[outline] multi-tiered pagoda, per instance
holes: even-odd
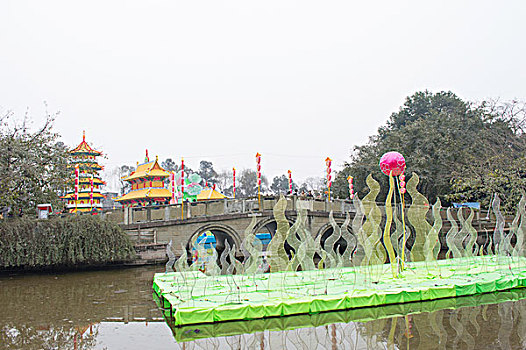
[[[67,202],[66,207],[70,213],[81,212],[87,212],[102,210],[102,200],[104,197],[100,192],[101,188],[105,183],[100,179],[99,172],[103,168],[97,162],[97,157],[103,154],[89,146],[85,139],[85,132],[83,132],[83,140],[77,147],[70,151],[72,158],[72,179],[74,183],[73,190],[64,197]]]
[[[131,185],[131,190],[120,198],[115,200],[119,202],[124,206],[138,206],[157,205],[168,204],[172,196],[170,191],[164,185],[165,179],[169,177],[170,173],[164,170],[158,163],[158,158],[150,162],[147,151],[145,161],[143,164],[137,164],[137,169],[128,176],[122,179]]]

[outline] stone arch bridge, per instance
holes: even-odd
[[[230,246],[236,245],[236,255],[241,256],[240,246],[245,237],[245,232],[254,217],[256,217],[256,224],[252,233],[269,233],[273,235],[276,230],[276,223],[273,214],[273,209],[279,198],[275,197],[262,198],[260,207],[257,199],[229,199],[213,201],[190,203],[160,207],[136,208],[126,208],[108,211],[102,214],[105,219],[119,224],[136,244],[142,247],[151,245],[160,248],[172,239],[173,249],[177,255],[181,254],[183,247],[188,248],[193,239],[205,232],[210,231],[216,238],[218,252],[223,250],[225,241],[229,242]],[[322,234],[322,242],[333,233],[333,229],[329,222],[329,214],[332,210],[336,223],[341,226],[348,212],[353,219],[354,215],[354,209],[349,200],[334,200],[330,202],[318,200],[301,200],[296,197],[288,197],[285,215],[291,226],[295,221],[298,214],[296,208],[307,209],[306,228],[315,238]],[[479,243],[483,243],[483,237],[493,230],[495,223],[494,218],[484,212],[476,211],[476,215],[473,225],[479,233]],[[445,245],[445,235],[451,226],[446,220],[446,212],[444,207],[440,212],[444,223],[439,236],[443,248]]]
[[[104,213],[104,218],[120,224],[132,239],[141,243],[166,244],[172,239],[173,249],[177,255],[182,254],[182,246],[188,248],[190,242],[202,233],[209,231],[216,237],[217,249],[222,250],[226,240],[231,245],[236,244],[236,255],[241,255],[240,246],[245,237],[245,232],[254,217],[257,221],[252,233],[269,233],[273,235],[276,230],[276,224],[273,214],[273,209],[279,198],[262,198],[260,207],[257,199],[231,199],[216,201],[189,203],[185,203],[183,208],[179,205],[148,208],[125,208]],[[351,212],[351,201],[337,200],[330,202],[315,200],[300,200],[295,197],[287,198],[287,206],[285,215],[291,225],[295,222],[297,215],[297,208],[303,208],[307,210],[306,226],[313,236],[323,235],[328,237],[332,232],[332,227],[329,222],[329,213],[332,209],[335,221],[340,225],[344,222],[347,212]]]

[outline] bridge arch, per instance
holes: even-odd
[[[334,232],[333,226],[329,223],[323,225],[318,231],[315,237],[316,240],[319,236],[321,236],[320,241],[321,246],[323,247],[325,242]],[[333,248],[333,250],[336,251],[337,246],[340,245],[339,251],[341,255],[343,253],[347,247],[347,243],[345,239],[341,237],[334,243]],[[342,223],[344,222],[338,222],[337,220],[336,224],[341,227]],[[349,231],[352,235],[351,229],[349,226]]]
[[[253,234],[264,233],[269,233],[272,239],[274,236],[277,229],[277,223],[275,217],[268,217],[259,221],[256,225],[253,230]],[[289,256],[289,259],[291,256],[291,251],[295,251],[285,240],[284,246],[285,250]],[[294,221],[288,217],[286,217],[290,228],[294,223]],[[263,245],[263,250],[266,251],[268,247],[268,244]]]
[[[265,232],[266,229],[273,237],[275,233],[277,228],[276,218],[272,217],[266,217],[258,222],[254,228],[252,233],[257,234],[255,233]],[[291,227],[294,223],[294,221],[287,217],[286,218],[288,222]]]
[[[215,237],[216,241],[216,249],[219,255],[225,248],[225,242],[228,242],[231,248],[234,244],[236,247],[236,252],[240,252],[241,242],[242,242],[240,237],[236,230],[229,226],[224,224],[218,223],[213,223],[202,226],[198,229],[192,233],[187,242],[186,247],[189,252],[192,245],[193,240],[203,233],[208,231],[212,233]]]

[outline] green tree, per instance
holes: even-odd
[[[218,190],[222,193],[227,196],[233,196],[233,172],[228,170],[222,170],[218,173],[217,178],[217,184]]]
[[[126,165],[123,165],[118,168],[118,175],[120,180],[121,188],[121,195],[123,195],[131,190],[131,185],[129,182],[125,181],[124,182],[124,178],[128,176],[133,172],[135,171],[135,167]]]
[[[257,196],[257,174],[255,170],[249,169],[243,169],[240,174],[238,183],[236,183],[236,196],[241,198],[246,197],[252,197]],[[262,175],[261,180],[261,191],[262,193],[266,191],[268,185],[268,181],[266,177]]]
[[[0,167],[0,208],[10,208],[14,212],[21,210],[34,213],[36,209],[36,205],[40,203],[51,203],[58,211],[64,206],[59,196],[65,194],[68,185],[67,181],[70,177],[67,167],[69,155],[64,144],[58,140],[60,136],[52,130],[53,123],[57,114],[51,114],[47,113],[44,124],[35,131],[31,131],[29,127],[29,118],[27,113],[21,121],[15,120],[13,112],[8,112],[0,117]]]
[[[419,190],[431,200],[440,195],[443,200],[481,201],[485,204],[489,202],[488,193],[481,193],[480,188],[491,182],[493,185],[491,191],[499,192],[505,197],[510,195],[510,189],[491,181],[495,174],[503,172],[520,181],[520,170],[512,171],[524,156],[526,148],[524,142],[520,113],[511,118],[494,104],[488,103],[475,104],[463,101],[451,92],[432,93],[426,90],[408,97],[399,112],[392,114],[385,126],[380,127],[377,134],[370,137],[366,145],[355,147],[353,155],[342,171],[337,174],[333,188],[334,194],[343,198],[348,196],[347,176],[352,175],[354,179],[354,189],[362,196],[366,193],[365,178],[370,173],[383,184],[384,192],[387,188],[387,177],[380,172],[378,162],[383,153],[390,151],[398,151],[404,155],[407,165],[406,174],[418,173],[421,181]]]
[[[161,162],[161,167],[167,171],[172,172],[172,171],[176,171],[176,173],[179,169],[179,165],[174,162],[171,158],[167,158],[165,161]]]
[[[218,175],[214,169],[213,166],[212,162],[204,160],[202,160],[199,165],[199,169],[197,173],[201,176],[202,179],[210,184],[214,184],[218,182]]]
[[[273,193],[277,195],[282,194],[287,194],[289,191],[289,180],[287,175],[283,174],[283,175],[274,177],[272,183],[270,187],[270,189]],[[293,181],[292,185],[293,189],[297,187],[296,186]]]
[[[304,182],[300,185],[299,189],[298,189],[301,194],[302,190],[303,192],[307,192],[312,191],[315,193],[322,193],[327,190],[326,179],[322,177],[307,177]]]

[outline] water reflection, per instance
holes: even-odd
[[[137,322],[147,326],[154,321],[163,326],[166,338],[171,337],[171,343],[176,344],[151,296],[151,286],[153,274],[160,271],[158,267],[132,268],[131,269],[36,275],[16,275],[0,277],[0,338],[0,348],[15,349],[85,349],[105,348],[100,341],[102,331],[106,341],[110,338],[106,335],[108,327],[103,323],[127,325]],[[134,343],[127,341],[126,337],[121,337],[117,331],[113,338],[121,338],[122,348],[133,348]]]
[[[177,328],[168,325],[153,300],[151,286],[153,275],[163,267],[147,267],[133,269],[84,272],[50,275],[0,276],[0,349],[138,349],[149,348],[172,349],[283,349],[474,349],[524,349],[526,345],[526,289],[462,298],[358,310],[292,317]]]

